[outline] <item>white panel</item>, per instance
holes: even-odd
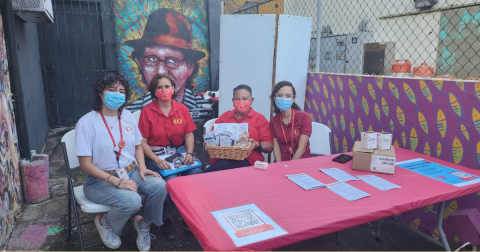
[[[286,15],[280,15],[279,19],[277,44],[276,67],[275,83],[285,80],[290,82],[294,85],[296,92],[296,102],[303,111],[304,105],[308,66],[308,61],[310,45],[310,40],[312,25],[312,18]]]
[[[220,115],[226,111],[233,109],[232,97],[233,89],[240,84],[247,84],[252,88],[253,96],[255,99],[253,105],[254,110],[262,114],[269,120],[270,114],[270,102],[269,98],[272,88],[273,63],[276,17],[275,15],[255,15],[221,15],[220,48],[219,89],[220,93],[219,106],[219,113]]]

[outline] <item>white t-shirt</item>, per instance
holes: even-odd
[[[76,149],[75,154],[78,156],[92,156],[94,165],[103,170],[115,170],[118,168],[113,143],[100,113],[92,111],[81,117],[76,126]],[[131,165],[135,160],[135,146],[141,144],[142,137],[135,119],[129,110],[124,109],[122,113],[121,120],[123,139],[127,145],[122,149],[119,162],[121,167],[125,167]],[[108,125],[114,127],[110,129],[117,147],[120,140],[120,135],[119,124],[117,116],[105,116]]]

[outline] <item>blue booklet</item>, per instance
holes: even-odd
[[[408,160],[404,161],[395,163],[398,166],[417,173],[431,178],[457,187],[461,187],[478,183],[480,183],[480,177],[476,175],[471,174],[442,165],[423,159],[420,158],[416,159]]]
[[[159,169],[157,165],[154,162],[155,167],[158,169],[160,174],[164,177],[178,173],[192,169],[200,167],[202,167],[202,163],[195,157],[194,158],[195,160],[193,164],[192,165],[184,166],[182,165],[178,167],[174,167],[176,166],[172,163],[169,163],[171,168],[170,170],[165,170]],[[168,157],[171,155],[162,155],[157,157],[161,158],[159,159],[166,160],[164,159]],[[182,153],[182,155],[185,155],[187,153]]]

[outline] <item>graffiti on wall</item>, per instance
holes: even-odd
[[[14,221],[14,217],[20,210],[20,206],[22,198],[21,194],[19,168],[19,153],[17,136],[11,92],[5,43],[2,18],[0,14],[0,249],[5,250],[7,241],[13,229]]]
[[[439,55],[437,59],[437,75],[447,74],[455,76],[458,78],[480,78],[480,57],[477,53],[480,49],[480,43],[472,43],[472,41],[476,41],[480,35],[480,29],[478,29],[480,22],[480,6],[465,8],[443,11],[440,23],[439,45],[438,48]]]
[[[202,104],[209,103],[200,97],[199,93],[208,89],[210,81],[208,61],[209,53],[208,35],[205,0],[115,0],[114,12],[116,25],[117,43],[119,47],[119,58],[120,72],[129,80],[133,93],[131,99],[132,103],[127,109],[136,110],[140,109],[152,100],[147,86],[156,74],[167,74],[172,77],[176,85],[176,101],[186,104],[193,118],[197,118],[207,114],[202,108]]]
[[[391,132],[393,136],[393,142],[395,146],[407,149],[474,169],[480,168],[480,83],[465,81],[451,81],[436,79],[418,79],[310,73],[308,79],[305,106],[305,111],[310,113],[312,120],[327,125],[332,131],[333,154],[352,151],[355,141],[360,141],[360,132],[369,130]],[[423,231],[432,236],[438,238],[438,233],[435,214],[421,209],[417,209],[400,215],[399,218],[407,222],[413,227]],[[475,207],[480,209],[480,194],[475,194],[447,202],[445,219],[458,209],[463,209]],[[446,229],[446,233],[452,235],[451,230]],[[437,208],[432,205],[430,209]]]

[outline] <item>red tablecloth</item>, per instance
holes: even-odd
[[[321,168],[337,167],[353,175],[369,174],[369,172],[356,171],[351,169],[352,162],[342,164],[331,161],[334,155],[270,164],[266,171],[249,167],[176,178],[168,181],[167,188],[178,209],[190,228],[205,250],[247,250],[266,251],[369,222],[417,208],[480,191],[480,183],[460,188],[446,184],[396,166],[395,175],[374,174],[402,187],[402,188],[383,192],[361,181],[350,181],[349,184],[370,194],[370,197],[351,202],[337,195],[327,188],[305,191],[284,176],[288,174],[305,173],[324,183],[331,183],[336,181],[318,170]],[[237,248],[232,241],[216,221],[210,212],[252,203],[255,204],[275,222],[289,233],[286,235]],[[395,148],[398,162],[415,158],[423,158],[480,176],[480,171],[467,168],[400,148]]]

